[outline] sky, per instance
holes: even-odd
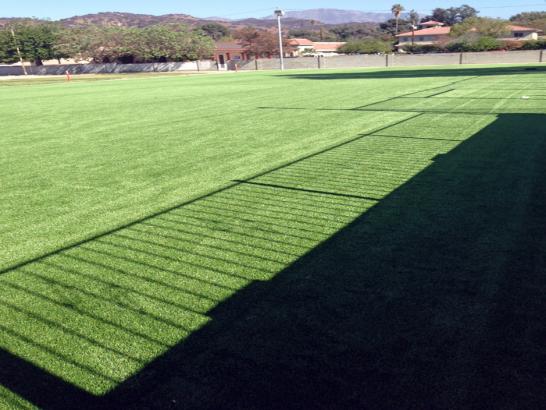
[[[521,11],[546,11],[546,0],[439,0],[311,0],[272,0],[258,1],[252,0],[206,0],[202,1],[174,0],[80,0],[30,0],[20,1],[0,0],[0,17],[32,17],[58,19],[78,15],[103,11],[117,11],[158,15],[172,13],[179,13],[188,14],[198,17],[223,17],[235,19],[250,17],[262,17],[271,14],[271,10],[279,7],[289,10],[298,10],[312,8],[332,8],[384,12],[388,11],[393,3],[400,2],[407,9],[414,9],[424,15],[434,8],[456,6],[467,3],[479,10],[483,16],[502,17],[506,18]]]

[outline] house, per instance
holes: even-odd
[[[510,25],[509,27],[511,31],[511,36],[505,39],[510,40],[537,40],[541,34],[543,34],[542,30],[521,26],[514,25]]]
[[[216,45],[214,55],[214,61],[216,61],[220,70],[227,69],[227,64],[231,61],[236,62],[241,61],[245,61],[250,59],[250,55],[245,49],[239,42],[217,42]]]
[[[253,59],[254,57],[251,52],[246,49],[240,42],[234,41],[229,42],[217,42],[215,45],[215,49],[213,58],[218,65],[219,70],[227,70],[230,63],[233,65]],[[268,53],[263,53],[258,57],[263,58],[271,58],[276,57],[275,55]],[[288,50],[285,54],[289,54]]]
[[[298,57],[306,55],[313,56],[330,56],[338,54],[338,49],[346,43],[344,42],[314,42],[310,40],[302,38],[297,38],[293,39],[290,39],[288,44],[291,50],[287,53],[289,57]]]
[[[406,45],[428,45],[437,44],[448,41],[450,37],[451,27],[438,26],[434,26],[403,33],[396,35],[398,39],[398,43],[395,47],[400,47]]]
[[[329,56],[338,55],[338,49],[346,42],[314,42],[310,40],[302,38],[297,38],[288,40],[288,45],[284,52],[285,57],[320,56]],[[233,41],[231,42],[217,42],[214,54],[214,59],[217,63],[220,70],[224,70],[228,68],[229,63],[234,63],[243,62],[251,59],[251,55],[240,42]],[[272,58],[277,56],[265,53],[260,58]]]
[[[331,56],[338,55],[338,49],[347,43],[343,42],[314,42],[315,55],[326,56]]]
[[[291,50],[289,52],[290,57],[295,57],[304,55],[308,53],[312,53],[314,50],[314,43],[310,40],[303,38],[295,38],[288,40],[288,44]]]
[[[398,43],[395,47],[400,47],[413,44],[418,45],[432,45],[447,42],[450,38],[451,27],[444,26],[443,23],[433,21],[430,21],[419,24],[423,28],[408,32],[398,34],[396,37],[398,38]],[[509,25],[510,35],[509,37],[499,38],[502,40],[519,40],[523,41],[528,40],[536,40],[542,32],[542,30],[526,27],[513,25]]]

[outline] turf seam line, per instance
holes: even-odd
[[[324,195],[345,197],[365,200],[374,201],[379,201],[382,199],[378,198],[368,197],[356,195],[339,193],[333,192],[293,187],[281,185],[255,182],[240,180],[234,180],[234,182],[245,184],[274,188],[299,191],[304,192]]]
[[[481,112],[473,111],[475,112],[467,111],[450,111],[429,109],[425,108],[419,109],[378,109],[368,108],[360,110],[358,108],[357,111],[368,112],[388,112],[395,113],[393,112],[404,113],[410,113],[433,114],[438,114],[461,115],[473,115],[477,116],[492,115],[498,115],[503,114],[498,112]]]
[[[289,107],[273,107],[267,106],[257,107],[260,109],[292,110],[303,110],[326,111],[361,111],[365,112],[368,111],[373,112],[378,111],[389,112],[393,112],[392,110],[384,109],[367,109],[370,107],[403,98],[428,98],[431,96],[421,97],[410,97],[413,95],[442,88],[448,87],[461,82],[471,80],[479,77],[475,76],[461,80],[460,80],[444,85],[427,89],[421,90],[398,96],[393,97],[385,100],[379,101],[365,105],[351,108],[341,108],[337,109],[333,108],[317,108],[313,109],[311,108]],[[432,95],[438,95],[444,93],[444,92]],[[456,89],[451,89],[447,91],[453,91]],[[417,110],[415,111],[408,111],[411,112],[418,112]]]
[[[444,94],[448,93],[455,90],[456,89],[451,89],[447,90],[430,95],[424,98],[429,98]],[[418,97],[413,97],[416,98],[420,98]]]
[[[384,138],[403,139],[407,139],[424,140],[439,141],[458,142],[462,142],[466,140],[452,139],[437,138],[425,137],[417,137],[403,136],[387,135],[377,134],[372,136],[377,137]]]
[[[389,128],[396,126],[413,119],[418,117],[424,115],[424,113],[420,112],[415,115],[395,122],[390,124],[359,135],[350,139],[322,149],[320,151],[310,154],[304,156],[294,160],[288,162],[269,170],[265,171],[254,176],[242,179],[243,181],[248,182],[276,171],[290,166],[338,148],[344,146],[368,136],[370,136],[376,133],[384,131]]]
[[[442,88],[449,87],[461,82],[466,81],[477,78],[479,76],[475,76],[460,80],[459,80],[440,86],[430,88],[409,93],[398,96],[393,97],[385,100],[376,102],[353,108],[352,110],[357,110],[375,105],[384,103],[389,102],[395,100],[399,98],[405,98],[405,97],[417,94]]]
[[[107,236],[140,223],[147,221],[166,214],[214,195],[218,194],[243,184],[239,182],[232,182],[208,193],[181,203],[169,207],[146,216],[119,226],[67,245],[28,260],[17,263],[0,270],[0,276],[18,269],[70,250],[93,241]],[[361,139],[418,117],[425,113],[417,113],[417,114],[382,127],[373,130],[369,132],[331,146],[324,148],[319,151],[288,162],[243,180],[243,181],[248,182],[259,177],[263,176],[302,161],[316,156],[351,143]]]

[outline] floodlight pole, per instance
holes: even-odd
[[[19,46],[17,42],[15,32],[13,28],[11,28],[11,33],[16,49],[22,68],[23,72],[25,76],[29,74],[27,72],[26,70]]]
[[[282,30],[281,19],[285,14],[283,10],[279,9],[275,10],[275,12],[276,17],[277,15],[278,25],[279,48],[280,54],[280,67],[281,71],[284,71],[284,54],[282,36]]]

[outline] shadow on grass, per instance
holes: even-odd
[[[11,342],[0,355],[0,384],[43,408],[372,408],[540,407],[545,402],[544,367],[546,266],[542,252],[546,243],[545,223],[546,119],[544,115],[503,114],[468,140],[384,138],[390,127],[238,184],[234,187],[27,265],[4,276],[2,292],[12,292],[0,301],[10,316],[0,324]],[[382,146],[385,161],[366,162]],[[108,361],[125,365],[126,373],[102,365]],[[21,325],[23,316],[39,321],[41,325]],[[62,347],[80,343],[76,353]]]
[[[378,71],[343,72],[307,73],[283,74],[283,77],[287,77],[297,79],[320,80],[345,80],[372,79],[401,78],[438,77],[479,76],[517,75],[539,73],[543,74],[546,70],[546,67],[504,66],[499,67],[476,67],[454,68],[421,68],[417,69],[411,68],[391,68]]]

